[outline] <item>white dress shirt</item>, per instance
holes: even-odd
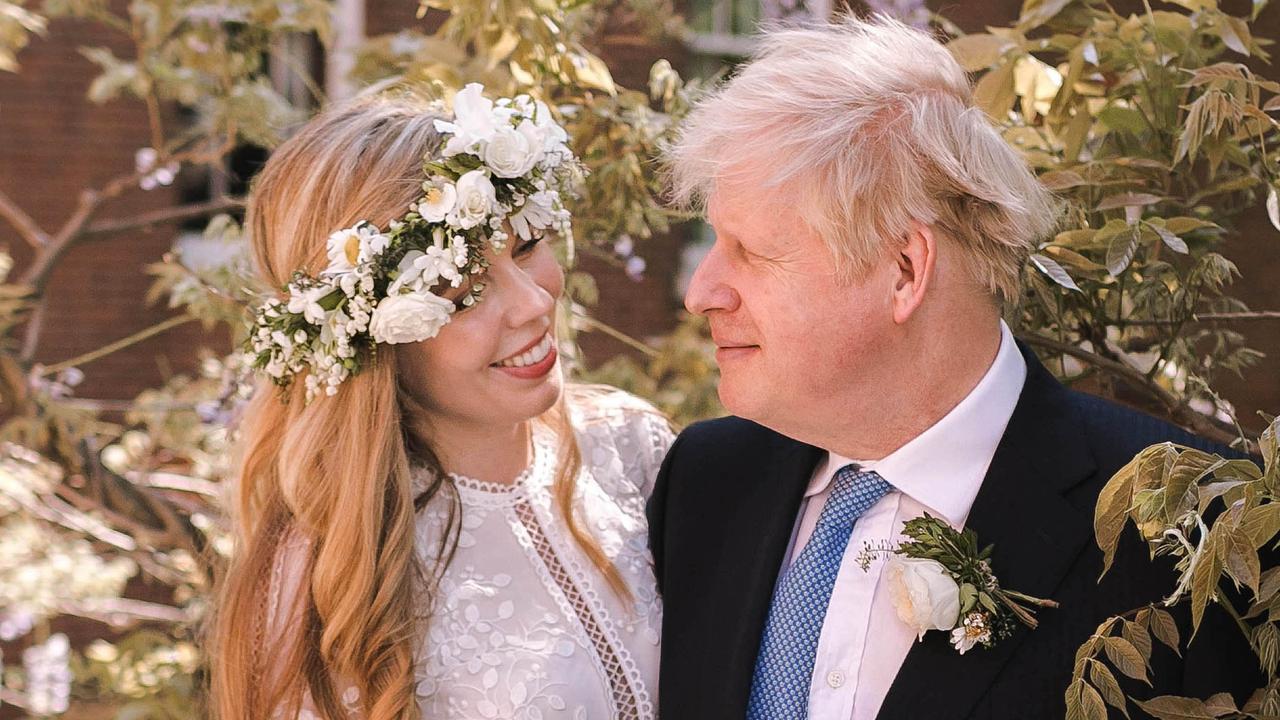
[[[886,586],[880,580],[885,553],[872,553],[873,560],[865,571],[866,548],[900,542],[904,523],[927,512],[962,528],[1021,392],[1028,370],[1008,327],[1001,321],[1001,345],[991,367],[970,394],[934,425],[880,461],[857,461],[830,453],[817,468],[808,487],[784,566],[788,567],[807,542],[828,497],[833,473],[851,462],[878,473],[895,488],[858,518],[841,564],[819,640],[809,695],[809,718],[874,720],[917,635],[899,619]]]

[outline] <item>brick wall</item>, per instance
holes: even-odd
[[[80,46],[106,46],[123,55],[127,48],[118,34],[81,21],[62,20],[51,23],[48,39],[37,39],[20,55],[21,73],[0,73],[0,188],[28,212],[50,234],[72,213],[78,193],[85,187],[98,187],[117,174],[133,171],[135,150],[149,145],[145,111],[140,103],[122,100],[95,107],[83,98],[97,68],[76,51]],[[165,228],[155,232],[111,236],[71,250],[59,264],[49,287],[49,303],[36,359],[48,364],[92,350],[171,316],[165,307],[146,307],[143,300],[149,281],[142,267],[157,260],[170,246],[173,230]],[[196,325],[183,327],[85,367],[88,377],[80,392],[87,397],[127,398],[158,382],[168,373],[193,367],[195,348],[207,339]],[[147,193],[135,188],[103,206],[99,218],[125,217],[176,203],[180,190],[172,186]],[[28,264],[31,256],[26,245],[7,224],[0,222],[0,245],[16,256],[15,279]]]

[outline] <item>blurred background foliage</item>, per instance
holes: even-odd
[[[146,107],[150,141],[119,174],[70,198],[65,223],[49,230],[0,192],[0,215],[29,247],[32,260],[18,267],[0,251],[0,649],[0,702],[37,717],[189,718],[199,716],[202,663],[198,630],[214,573],[230,551],[219,498],[229,472],[235,412],[248,391],[237,355],[211,349],[194,375],[179,375],[139,395],[127,408],[104,410],[73,401],[83,365],[183,324],[198,322],[238,343],[245,305],[268,290],[248,279],[237,194],[104,221],[99,212],[125,196],[169,184],[180,174],[223,168],[237,148],[269,149],[328,100],[303,68],[294,74],[306,92],[283,93],[264,59],[299,35],[338,42],[329,1],[45,0],[42,4],[0,0],[0,72],[22,73],[21,51],[61,17],[96,23],[121,35],[129,52],[93,46],[80,51],[101,70],[86,90],[85,103],[132,102]],[[1265,56],[1269,40],[1252,36],[1251,17],[1228,16],[1211,0],[1190,0],[1129,15],[1094,0],[1027,0],[1017,23],[966,36],[944,18],[932,18],[963,65],[977,75],[977,101],[1065,201],[1061,232],[1036,249],[1023,304],[1008,313],[1016,330],[1070,384],[1140,405],[1223,442],[1246,434],[1213,388],[1216,378],[1258,361],[1236,321],[1264,317],[1228,295],[1239,270],[1221,251],[1241,210],[1265,202],[1278,228],[1275,99],[1280,87],[1253,74],[1241,59]],[[682,78],[665,59],[651,65],[646,87],[623,88],[597,53],[603,31],[618,11],[644,20],[644,32],[664,38],[687,32],[667,0],[492,0],[425,0],[418,13],[439,21],[368,39],[353,50],[350,79],[359,86],[410,83],[443,99],[470,80],[503,94],[530,93],[556,110],[590,172],[575,208],[576,244],[561,248],[569,273],[564,313],[569,364],[578,380],[609,383],[648,397],[680,424],[720,414],[711,344],[700,321],[686,317],[664,338],[635,339],[596,318],[597,277],[581,268],[584,256],[601,272],[642,273],[647,248],[685,219],[664,206],[657,155],[702,86]],[[171,319],[94,351],[50,365],[37,364],[50,277],[61,261],[94,238],[191,221],[204,223],[203,242],[219,249],[214,263],[180,243],[150,266],[153,299],[174,309]],[[575,346],[584,333],[606,336],[620,349],[614,358],[590,366]],[[99,624],[101,640],[71,643],[63,630],[76,618]],[[927,23],[920,2],[883,7]]]

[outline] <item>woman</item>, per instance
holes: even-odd
[[[213,703],[219,718],[606,718],[653,718],[660,616],[646,545],[643,506],[672,433],[649,406],[618,391],[565,387],[556,350],[556,308],[564,277],[544,234],[569,232],[568,214],[559,201],[577,166],[547,108],[524,97],[492,103],[472,84],[456,95],[452,117],[413,97],[370,97],[321,114],[275,151],[255,181],[246,216],[258,268],[289,297],[265,302],[255,317],[250,354],[266,377],[239,427],[243,451],[235,507],[238,548],[223,584],[213,631]]]

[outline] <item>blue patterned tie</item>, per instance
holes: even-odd
[[[890,484],[873,471],[862,472],[857,465],[850,464],[838,470],[832,482],[832,488],[811,537],[776,586],[755,666],[747,714],[748,720],[802,720],[807,717],[809,691],[819,637],[840,565],[855,522],[862,514],[893,488]]]

